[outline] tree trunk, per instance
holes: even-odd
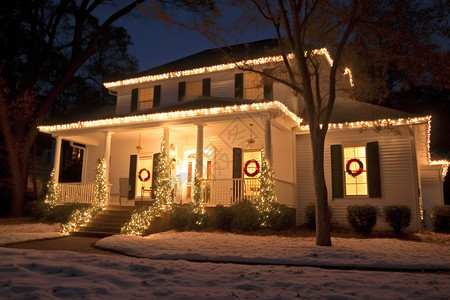
[[[27,176],[27,171],[28,161],[29,155],[22,150],[22,153],[15,153],[11,154],[8,150],[8,156],[10,168],[11,187],[12,195],[10,210],[10,217],[22,217],[24,210],[24,202],[26,190]],[[17,152],[20,150],[14,149],[13,151]]]
[[[313,171],[316,200],[316,208],[315,212],[316,220],[316,245],[323,246],[331,246],[330,225],[327,190],[324,171],[324,152],[325,134],[311,132],[311,141],[313,157]]]

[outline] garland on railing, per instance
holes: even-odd
[[[276,197],[274,188],[275,188],[274,172],[267,159],[263,149],[261,152],[261,174],[259,179],[260,181],[260,192],[258,196],[255,201],[255,206],[260,215],[259,218],[261,226],[264,227],[268,225],[267,221],[270,215],[274,213],[274,209],[277,209],[274,204],[277,202],[277,197]]]
[[[47,203],[52,209],[55,205],[56,206],[61,204],[61,190],[60,186],[56,183],[54,168],[50,174],[50,178],[48,183],[47,184],[47,191],[45,201],[46,205]]]
[[[68,222],[62,225],[62,229],[61,233],[64,235],[69,235],[70,232],[79,231],[80,227],[86,226],[98,212],[104,209],[108,206],[108,201],[109,197],[107,184],[105,179],[106,165],[104,159],[98,159],[96,167],[96,176],[94,186],[94,198],[91,206],[84,208],[75,210],[70,217]]]
[[[152,220],[164,212],[171,211],[173,206],[172,197],[173,182],[170,173],[170,167],[165,147],[165,140],[162,138],[161,146],[156,169],[155,188],[155,203],[151,206],[141,211],[133,213],[129,222],[124,225],[121,229],[121,233],[124,235],[143,235],[145,231],[151,224]]]

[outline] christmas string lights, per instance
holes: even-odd
[[[237,112],[248,112],[274,109],[279,110],[299,125],[301,124],[302,119],[288,109],[285,105],[278,101],[273,101],[269,102],[265,102],[221,107],[217,107],[191,110],[177,111],[162,113],[147,114],[113,118],[79,122],[67,124],[44,126],[39,126],[38,128],[41,132],[45,132],[49,133],[53,132],[64,131],[87,128],[92,128],[123,125],[128,124],[139,124],[154,121],[171,120],[182,119],[188,117],[203,116],[223,114],[229,114]]]
[[[68,222],[62,225],[61,235],[68,235],[72,232],[79,231],[80,228],[86,226],[93,218],[97,213],[103,210],[108,206],[109,198],[109,193],[107,184],[105,179],[106,165],[104,159],[99,159],[96,166],[96,174],[94,186],[94,198],[91,206],[84,208],[75,210],[70,217]]]
[[[124,235],[136,235],[140,236],[144,234],[146,230],[151,224],[151,223],[156,217],[172,210],[173,203],[172,199],[173,181],[170,172],[170,166],[165,145],[165,140],[162,139],[160,151],[157,161],[155,187],[154,185],[155,195],[155,201],[153,205],[148,207],[143,210],[133,213],[129,222],[124,225],[121,229],[121,233]]]
[[[50,179],[48,183],[47,184],[47,191],[45,201],[46,205],[47,204],[52,208],[56,206],[61,204],[61,190],[60,186],[56,182],[54,169],[53,169],[50,175]]]
[[[266,158],[264,150],[261,150],[261,174],[259,178],[259,182],[260,186],[259,194],[255,201],[255,207],[259,214],[260,226],[264,227],[268,226],[267,221],[270,215],[274,213],[273,210],[277,208],[273,205],[278,201],[275,192],[275,186],[274,173],[273,169],[270,165]],[[275,213],[280,213],[278,209]]]
[[[109,89],[110,88],[137,84],[156,81],[193,75],[196,75],[228,70],[250,66],[262,65],[269,63],[275,63],[283,61],[283,55],[275,56],[262,57],[254,59],[246,60],[230,63],[215,65],[186,70],[163,73],[164,74],[149,75],[117,81],[104,83],[104,86]],[[312,54],[317,55],[324,55],[331,66],[334,64],[330,54],[326,48],[312,50]],[[347,67],[343,75],[349,75],[349,81],[351,86],[354,86],[352,78],[351,70]],[[294,59],[294,54],[288,54],[286,59]]]

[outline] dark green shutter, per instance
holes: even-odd
[[[211,90],[211,78],[204,78],[202,82],[202,96],[210,96]]]
[[[161,91],[161,85],[158,85],[154,86],[153,103],[153,107],[158,107],[160,105]]]
[[[138,105],[138,88],[134,88],[136,89],[132,89],[131,102],[130,112],[134,112],[137,111]]]
[[[273,83],[271,82],[264,84],[264,100],[273,100]]]
[[[367,165],[367,169],[368,187],[369,197],[377,198],[381,198],[381,185],[380,166],[379,151],[379,147],[378,142],[370,142],[366,144]]]
[[[342,145],[331,145],[331,158],[332,180],[332,192],[333,198],[344,198],[344,173],[343,166]]]
[[[178,101],[182,101],[185,95],[186,91],[186,82],[179,82],[178,87]]]
[[[235,98],[243,98],[243,89],[244,91],[243,82],[243,73],[237,73],[239,74],[235,74]]]
[[[152,175],[151,173],[152,179],[152,199],[155,199],[156,183],[157,173],[157,168],[158,166],[160,153],[155,153],[153,156],[153,160]]]
[[[128,199],[134,199],[135,197],[136,176],[137,159],[137,155],[130,155],[130,159],[129,176],[129,184],[130,188],[128,192]]]
[[[242,178],[242,149],[240,148],[233,148],[233,177],[231,178]]]

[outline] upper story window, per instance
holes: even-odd
[[[210,96],[211,79],[209,78],[205,78],[205,79],[186,82],[187,81],[179,82],[178,87],[178,101],[191,100],[197,97],[202,96]]]
[[[366,159],[366,146],[360,146],[358,147],[343,147],[344,157],[343,164],[344,162],[345,180],[345,192],[347,196],[368,196],[367,168]]]
[[[131,106],[130,111],[133,112],[140,111],[153,108],[159,106],[161,94],[161,85],[155,85],[157,86],[142,88],[137,88],[132,90],[131,102]]]
[[[139,110],[142,110],[152,108],[153,106],[154,88],[152,87],[148,88],[145,88],[139,89],[139,101],[138,99],[139,105]]]
[[[235,97],[250,100],[273,100],[273,85],[271,80],[259,74],[251,72],[247,72],[245,73],[241,73],[235,74]]]

